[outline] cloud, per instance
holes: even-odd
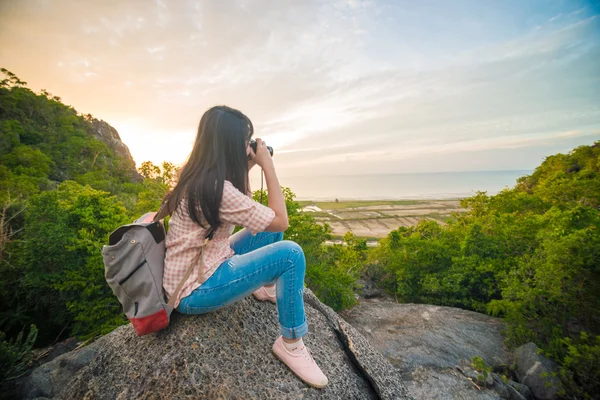
[[[215,104],[228,104],[250,115],[258,134],[275,147],[282,170],[313,162],[332,171],[347,170],[347,160],[361,164],[361,169],[385,160],[413,159],[424,154],[436,154],[453,162],[452,169],[461,169],[460,159],[449,156],[457,153],[542,146],[561,132],[582,132],[562,139],[586,138],[599,127],[600,82],[596,67],[600,63],[599,18],[589,9],[551,9],[547,13],[517,15],[518,9],[486,8],[473,1],[469,6],[439,4],[404,4],[369,1],[293,1],[145,2],[80,2],[62,1],[3,2],[0,6],[0,57],[10,69],[36,89],[46,88],[83,112],[89,112],[115,125],[138,163],[146,160],[183,162],[190,151],[198,121],[205,110]],[[387,168],[405,168],[411,165],[398,163]],[[515,24],[503,23],[513,17]]]

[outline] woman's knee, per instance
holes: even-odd
[[[280,250],[286,253],[287,259],[298,267],[305,268],[305,256],[302,247],[294,241],[287,240],[283,240],[275,244]]]

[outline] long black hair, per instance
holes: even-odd
[[[206,228],[201,221],[199,209],[211,228],[210,238],[220,225],[219,208],[221,202],[225,180],[230,181],[237,189],[246,194],[249,187],[248,164],[246,145],[254,133],[253,126],[249,118],[238,110],[225,106],[215,106],[206,111],[200,121],[197,134],[193,148],[186,162],[180,171],[178,181],[173,189],[165,198],[169,212],[176,211],[181,200],[187,195],[187,209],[191,219],[199,225]]]

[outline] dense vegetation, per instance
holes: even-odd
[[[370,255],[365,273],[382,285],[401,302],[415,302],[459,307],[503,317],[509,322],[508,343],[514,347],[533,340],[550,357],[562,364],[561,376],[571,396],[589,398],[600,390],[600,261],[600,141],[592,146],[581,146],[569,153],[550,156],[529,176],[520,178],[515,187],[491,197],[482,192],[461,202],[468,212],[458,215],[444,227],[435,222],[424,221],[412,228],[401,228],[390,233]]]
[[[598,232],[600,197],[600,142],[548,158],[532,175],[521,178],[514,188],[491,197],[482,192],[461,202],[468,212],[456,216],[443,226],[433,221],[424,221],[414,227],[394,230],[374,249],[368,250],[365,240],[348,233],[344,238],[348,246],[322,246],[332,236],[329,227],[317,225],[311,216],[300,212],[293,192],[284,188],[290,224],[285,237],[302,245],[307,259],[307,284],[322,301],[339,311],[355,304],[356,281],[361,275],[381,285],[400,302],[418,302],[460,307],[505,318],[509,322],[508,345],[516,346],[532,340],[563,367],[560,373],[570,398],[590,398],[599,391],[600,361],[600,236]],[[0,380],[19,376],[25,369],[32,345],[44,346],[72,335],[87,339],[105,333],[127,322],[115,297],[106,284],[100,250],[113,229],[158,206],[176,178],[175,166],[166,162],[161,167],[145,161],[138,170],[144,180],[134,181],[131,162],[117,156],[109,146],[94,137],[93,117],[81,115],[45,91],[36,95],[14,75],[4,70],[6,78],[0,82],[0,372]],[[260,200],[260,191],[256,191],[253,198]]]

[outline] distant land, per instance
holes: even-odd
[[[346,232],[352,231],[356,236],[367,239],[370,245],[374,245],[380,238],[385,237],[393,230],[397,229],[401,226],[414,226],[422,220],[427,219],[443,224],[455,213],[466,211],[460,207],[460,200],[377,200],[375,201],[350,201],[328,202],[300,201],[302,212],[313,215],[318,224],[328,223],[333,229],[334,242],[341,240]]]

